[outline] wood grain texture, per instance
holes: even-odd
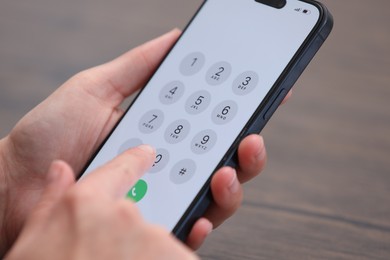
[[[245,200],[239,212],[211,235],[199,253],[204,259],[390,259],[390,101],[390,2],[386,0],[367,1],[361,0],[323,0],[335,16],[335,28],[329,39],[296,85],[293,98],[277,112],[263,133],[268,146],[269,164],[261,176],[245,186]],[[0,136],[6,135],[21,116],[47,96],[69,77],[80,70],[102,63],[143,42],[176,27],[183,28],[202,1],[158,0],[135,1],[131,0],[93,1],[21,0],[17,1],[2,1],[0,11]]]

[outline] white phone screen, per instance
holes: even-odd
[[[258,3],[253,0],[207,0],[181,38],[143,90],[86,170],[84,176],[113,158],[125,150],[142,143],[154,146],[158,150],[155,164],[129,192],[128,196],[135,200],[143,216],[150,222],[172,230],[206,182],[250,118],[317,23],[320,13],[316,7],[301,1],[289,0],[284,8],[278,9]]]

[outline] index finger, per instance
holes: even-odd
[[[85,84],[81,86],[94,96],[115,107],[121,104],[124,98],[127,97],[146,83],[163,59],[169,50],[177,40],[181,33],[180,30],[176,29],[160,37],[146,43],[132,50],[109,62],[83,72],[83,77],[92,79],[95,84]]]
[[[116,198],[123,198],[131,188],[138,180],[153,164],[155,157],[155,151],[150,145],[141,145],[141,146],[128,150],[104,165],[100,167],[88,175],[79,182],[79,186],[87,186],[98,191],[101,193],[108,194],[108,196]]]

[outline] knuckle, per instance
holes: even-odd
[[[76,211],[80,209],[80,207],[84,207],[89,204],[93,200],[94,196],[94,195],[90,190],[86,189],[78,189],[74,188],[65,194],[64,199],[65,204],[69,209],[74,210]]]
[[[155,225],[149,225],[148,227],[150,231],[150,233],[152,233],[156,235],[161,237],[162,236],[170,236],[170,233],[165,229],[159,226]]]
[[[139,212],[138,208],[129,201],[124,200],[120,200],[115,206],[115,208],[113,212],[114,216],[113,217],[118,224],[119,225],[128,228],[132,228],[132,227],[141,225],[144,222],[140,212]]]
[[[91,75],[90,70],[87,69],[79,72],[73,76],[70,80],[73,81],[85,83],[89,83],[89,82],[93,81],[93,77]]]
[[[121,223],[137,223],[141,221],[142,219],[139,210],[130,202],[126,200],[122,200],[116,203],[115,212],[116,216]]]
[[[167,231],[161,227],[155,225],[147,224],[145,226],[144,224],[142,235],[141,235],[143,240],[146,242],[147,241],[165,241],[166,244],[169,240],[170,242],[171,237],[168,231]]]

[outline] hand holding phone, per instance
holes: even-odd
[[[209,190],[211,177],[216,170],[225,165],[235,165],[235,155],[239,142],[248,134],[260,132],[331,31],[332,25],[332,18],[324,6],[314,1],[214,0],[209,0],[204,3],[179,40],[113,131],[86,168],[84,176],[127,149],[142,144],[151,144],[157,148],[156,160],[150,172],[131,189],[127,196],[136,202],[143,215],[149,222],[162,225],[182,239],[186,237],[194,221],[202,215],[211,199]]]
[[[177,242],[169,233],[155,225],[151,225],[143,220],[134,204],[124,198],[127,191],[152,164],[155,154],[153,148],[146,146],[142,146],[123,154],[91,174],[81,182],[75,184],[75,173],[69,165],[62,161],[56,161],[51,164],[48,174],[47,184],[37,204],[26,221],[23,229],[16,242],[5,258],[10,259],[150,259],[198,259],[187,247]],[[101,193],[95,193],[96,189],[100,189]]]

